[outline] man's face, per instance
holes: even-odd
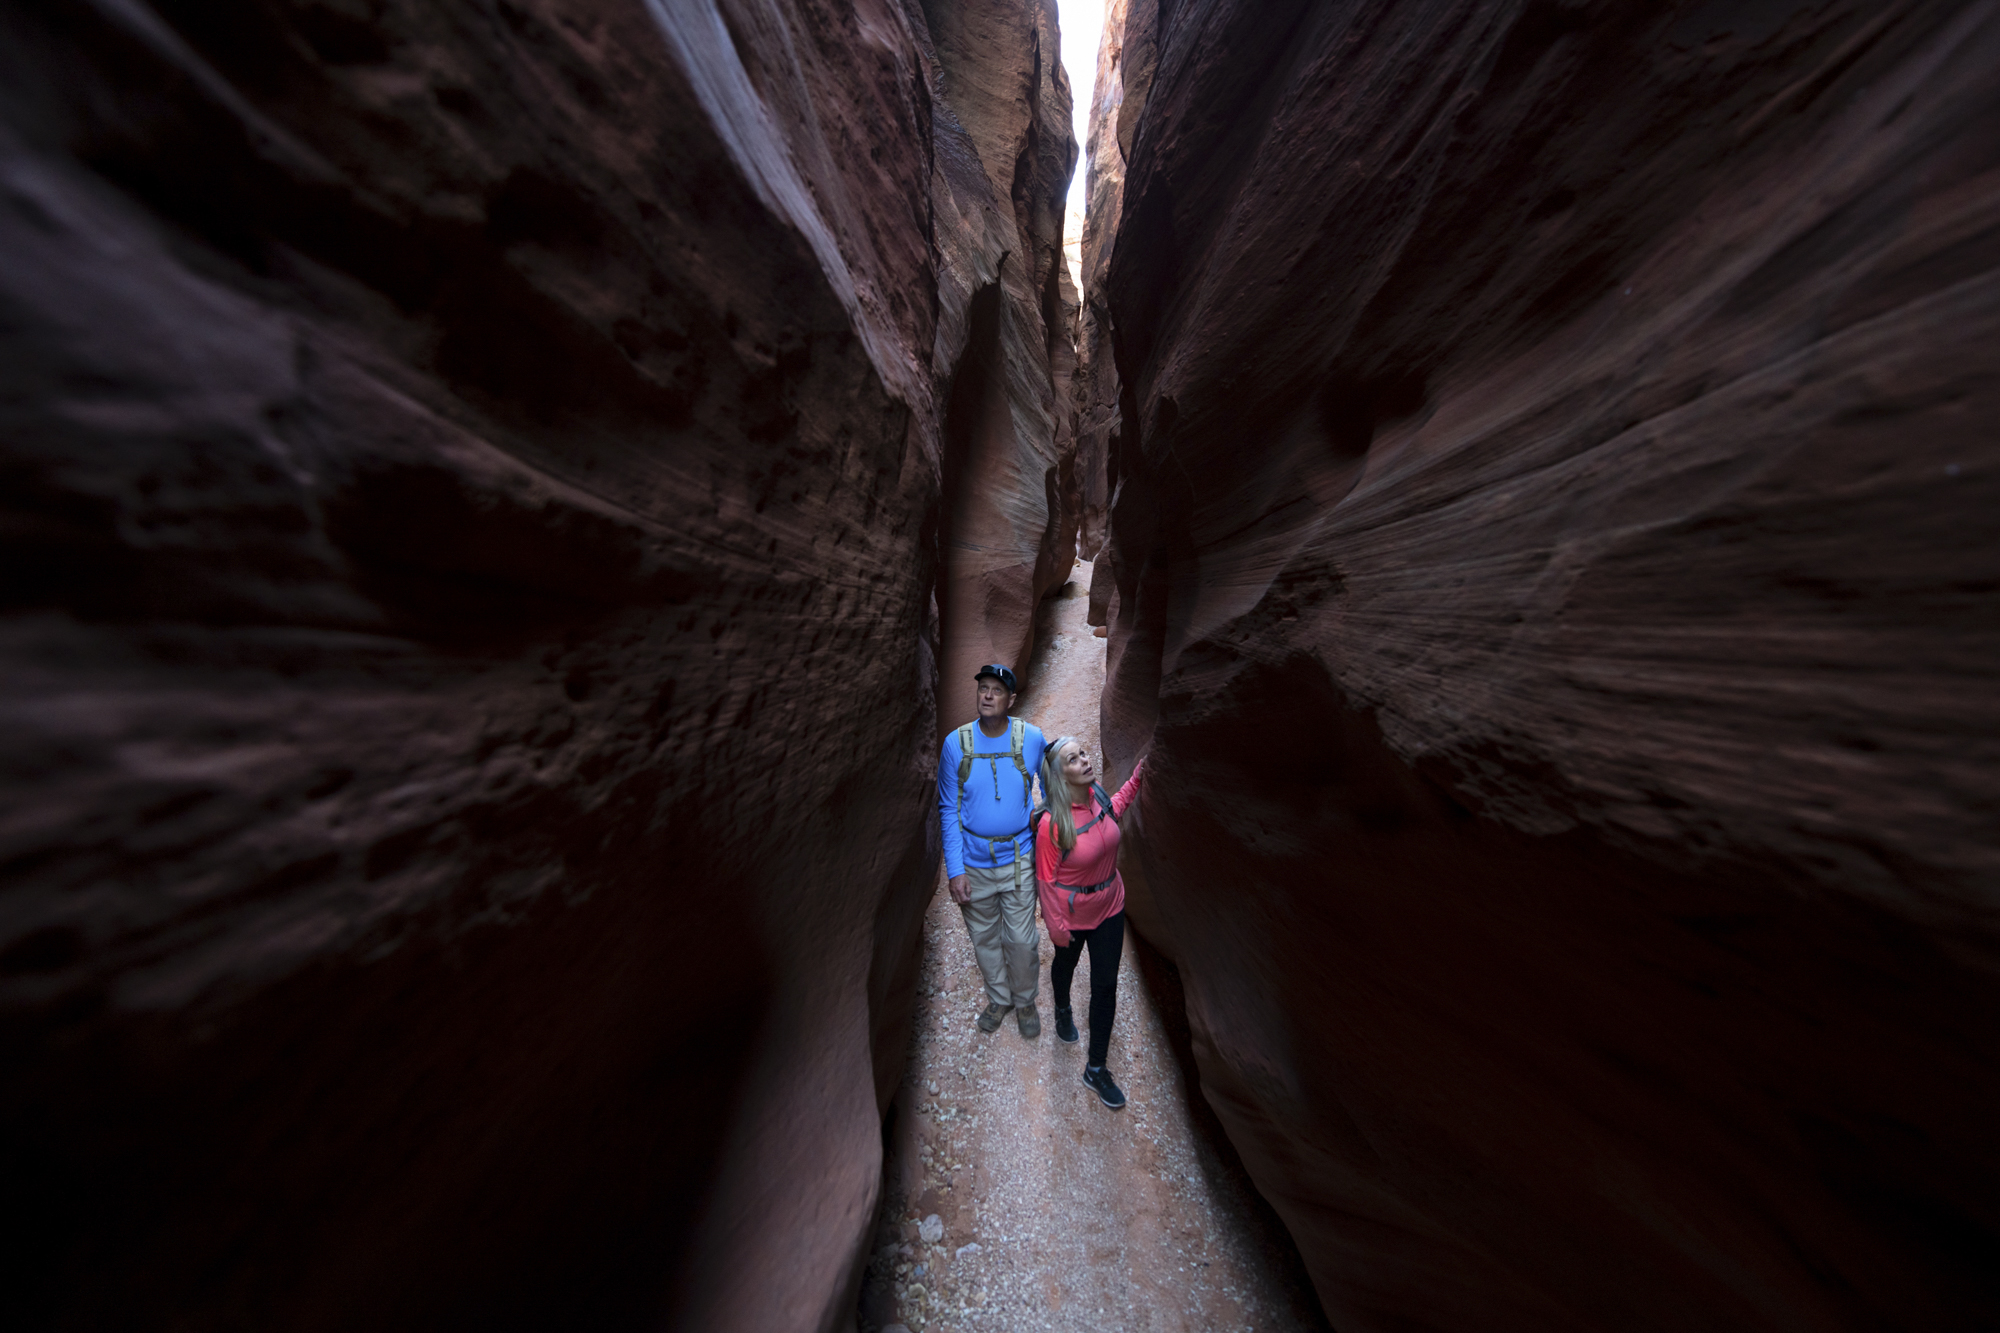
[[[1012,706],[1015,697],[997,678],[986,676],[978,679],[976,686],[977,712],[980,719],[989,720],[1006,717]]]

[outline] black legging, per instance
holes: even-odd
[[[1094,928],[1071,931],[1071,944],[1055,948],[1051,968],[1051,979],[1056,1007],[1069,1008],[1071,981],[1086,942],[1089,946],[1091,981],[1088,1063],[1101,1066],[1106,1062],[1110,1033],[1116,1010],[1116,988],[1125,927],[1125,913],[1121,910]]]

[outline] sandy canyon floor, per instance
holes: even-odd
[[[973,1021],[984,1004],[981,978],[958,910],[941,887],[927,913],[922,987],[906,1077],[897,1097],[882,1208],[860,1305],[862,1332],[1076,1329],[1145,1333],[1326,1328],[1294,1251],[1200,1106],[1193,1107],[1169,1029],[1179,1016],[1157,1007],[1130,936],[1120,972],[1118,1011],[1108,1062],[1130,1102],[1112,1112],[1080,1081],[1085,1046],[1054,1037],[1047,934],[1041,935],[1041,1038],[1023,1040],[1011,1016],[995,1034],[980,1034]],[[1045,606],[1038,653],[1017,711],[1050,734],[1075,733],[1096,751],[1106,645],[1084,620],[1091,565],[1079,562],[1063,595]],[[1072,983],[1079,1028],[1089,1004],[1088,955]]]

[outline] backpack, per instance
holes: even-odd
[[[974,734],[977,723],[972,723],[959,728],[958,737],[961,748],[958,777],[958,814],[962,835],[967,838],[980,838],[993,848],[996,858],[998,843],[1007,840],[985,838],[972,833],[964,826],[965,788],[974,764]],[[1011,759],[1023,778],[1025,809],[1030,799],[1032,780],[1024,761],[1025,723],[1019,719],[1010,719]],[[976,757],[987,758],[992,766],[996,798],[998,798],[997,751]]]
[[[958,733],[961,749],[958,778],[961,821],[965,797],[965,788],[974,763],[974,724],[966,724]],[[1018,719],[1010,719],[1011,758],[1024,781],[1024,809],[1033,783],[1024,761],[1025,723]],[[987,758],[992,766],[997,798],[998,791],[997,770],[998,751],[976,757]]]
[[[1102,811],[1074,830],[1078,837],[1108,816],[1116,825],[1121,823],[1108,795],[1100,784],[1093,783],[1090,790]],[[1049,812],[1045,807],[1035,811],[1031,817],[1031,830],[1038,836],[1039,822]],[[1059,863],[1064,862],[1072,849],[1060,850]]]

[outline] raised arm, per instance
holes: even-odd
[[[1121,816],[1137,796],[1146,760],[1142,757],[1127,780],[1112,798],[1113,813]]]

